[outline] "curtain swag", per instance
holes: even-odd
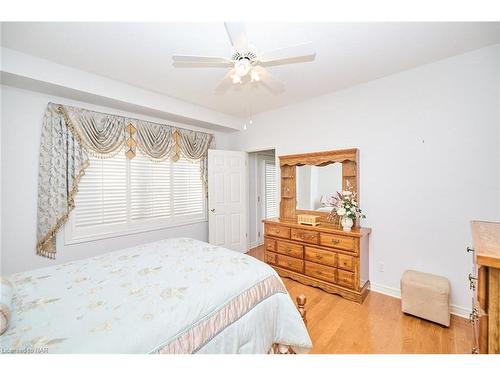
[[[56,254],[55,237],[58,231],[66,222],[70,213],[75,207],[74,198],[78,190],[79,182],[89,164],[89,155],[101,158],[109,158],[124,150],[126,157],[132,160],[138,149],[153,161],[162,161],[168,159],[176,161],[182,156],[191,160],[200,160],[201,176],[205,189],[207,188],[207,161],[208,149],[215,147],[213,134],[193,131],[131,118],[97,112],[79,108],[49,103],[43,119],[40,152],[38,184],[37,241],[37,254],[54,260]]]

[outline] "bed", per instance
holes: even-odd
[[[96,257],[12,275],[8,278],[12,286],[11,320],[8,329],[0,338],[1,352],[98,353],[267,353],[278,344],[297,353],[308,352],[312,344],[301,316],[287,292],[282,282],[273,269],[255,258],[189,238],[177,238],[164,240],[109,253]]]

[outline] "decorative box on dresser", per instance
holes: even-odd
[[[471,225],[473,241],[473,249],[468,248],[468,252],[473,252],[474,257],[474,274],[469,275],[470,288],[474,291],[473,308],[470,319],[473,327],[474,339],[473,353],[488,354],[500,354],[500,223],[480,221],[473,221]]]
[[[290,221],[275,219],[264,220],[265,232],[265,261],[277,271],[280,276],[288,277],[307,285],[318,287],[330,293],[334,293],[353,301],[362,302],[368,293],[370,283],[368,279],[368,237],[371,230],[367,228],[356,228],[347,233],[334,224],[322,223],[317,226],[309,227]]]
[[[356,222],[351,231],[344,231],[340,226],[329,223],[327,211],[297,209],[297,167],[308,166],[322,167],[337,163],[341,164],[340,186],[336,186],[332,180],[331,195],[335,195],[337,190],[349,190],[355,194],[359,204],[359,149],[345,149],[339,150],[280,156],[281,193],[280,198],[280,218],[264,220],[265,248],[265,259],[281,276],[291,278],[304,284],[311,285],[360,303],[364,300],[369,290],[369,272],[368,253],[370,228],[360,228]],[[298,215],[314,215],[318,220],[311,221],[311,225],[298,224]]]

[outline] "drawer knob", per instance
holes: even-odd
[[[323,258],[324,257],[318,254],[316,254],[316,258],[319,260]]]
[[[340,242],[340,240],[336,239],[332,239],[332,243],[335,244],[341,243]]]

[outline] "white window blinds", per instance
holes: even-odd
[[[204,207],[205,196],[204,195],[202,181],[200,175],[200,166],[199,162],[194,163],[186,159],[181,159],[173,164],[173,169],[172,186],[174,199],[173,200],[173,212],[174,216],[201,215]]]
[[[105,159],[92,158],[90,161],[91,167],[87,168],[85,176],[81,180],[78,193],[75,198],[75,204],[78,213],[75,217],[75,226],[83,228],[124,223],[127,221],[127,205],[126,201],[127,187],[126,158],[122,153],[113,158]]]
[[[90,165],[80,183],[78,192],[75,198],[75,207],[66,231],[66,242],[70,243],[93,239],[103,238],[115,235],[132,233],[197,222],[206,221],[206,199],[201,178],[200,161],[193,162],[184,158],[174,162],[167,160],[159,162],[153,161],[139,153],[130,161],[120,152],[114,157],[107,159],[90,158]]]
[[[171,182],[171,161],[158,162],[154,162],[144,156],[138,154],[135,158],[130,161],[130,219],[133,221],[139,221],[144,219],[163,218],[167,218],[171,216],[172,195]]]
[[[265,163],[265,217],[268,218],[278,217],[278,208],[276,198],[277,189],[276,182],[276,167],[274,162],[266,160]]]

